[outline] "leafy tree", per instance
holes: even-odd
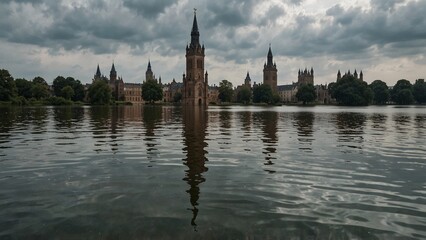
[[[13,78],[8,71],[4,69],[0,69],[0,101],[10,101],[16,95],[17,89],[16,91],[16,86]]]
[[[73,88],[74,94],[72,98],[73,101],[83,101],[85,96],[84,87],[82,83],[78,80],[75,79],[71,77],[67,77],[66,80],[70,87],[71,86]]]
[[[250,87],[246,86],[242,86],[242,87],[238,93],[237,96],[237,100],[238,102],[246,104],[250,102],[252,97],[252,95]]]
[[[418,79],[413,86],[413,91],[414,99],[420,104],[426,103],[426,83],[424,79]]]
[[[104,81],[102,80],[97,80],[89,87],[88,92],[88,96],[91,104],[101,105],[110,104],[112,99],[112,94],[110,86]]]
[[[265,84],[261,84],[263,85],[257,86],[253,89],[253,102],[258,103],[272,103],[273,97],[272,89],[269,85]]]
[[[316,92],[314,86],[311,84],[302,84],[298,90],[296,94],[296,98],[300,101],[302,101],[304,105],[309,102],[313,102],[316,98]]]
[[[66,98],[66,96],[62,95],[62,89],[67,86],[69,86],[73,88],[74,94],[72,98],[73,101],[81,101],[83,100],[85,95],[84,92],[84,87],[79,80],[75,80],[74,78],[70,77],[65,78],[61,76],[59,76],[54,79],[53,84],[54,95]]]
[[[397,104],[405,105],[414,103],[414,97],[412,91],[412,85],[408,80],[402,79],[400,79],[393,88],[391,92],[391,100]]]
[[[35,77],[32,81],[33,84],[42,84],[46,86],[48,86],[48,85],[44,78],[43,78],[39,76],[37,77]]]
[[[374,80],[369,86],[373,92],[373,102],[376,104],[386,104],[389,100],[390,95],[389,90],[389,88],[386,83],[380,80]]]
[[[21,78],[15,80],[15,83],[17,90],[18,95],[23,97],[27,99],[30,99],[32,96],[32,89],[33,85],[32,82],[25,79],[21,79]]]
[[[330,91],[332,95],[336,100],[339,104],[347,106],[365,106],[369,104],[372,100],[373,94],[372,90],[368,87],[367,83],[350,75],[346,75],[332,85]]]
[[[182,98],[182,93],[180,92],[176,92],[173,98],[173,101],[176,103],[181,102]]]
[[[39,77],[35,77],[32,81],[32,96],[37,99],[41,99],[48,98],[50,95],[50,91],[49,87],[47,83],[43,78],[38,76]]]
[[[72,87],[70,86],[65,86],[61,91],[61,95],[67,100],[71,100],[71,99],[74,95],[74,91]]]
[[[222,101],[220,102],[230,102],[232,101],[233,93],[234,95],[233,87],[232,83],[227,80],[222,80],[219,84],[219,94],[218,98]]]
[[[157,81],[153,80],[146,80],[142,85],[142,98],[146,101],[151,103],[161,100],[163,97],[163,92],[161,86]]]
[[[68,85],[66,79],[64,77],[60,76],[59,76],[55,78],[53,82],[53,89],[54,95],[58,97],[62,97],[61,92],[61,91],[64,87]]]

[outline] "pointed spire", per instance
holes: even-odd
[[[114,62],[112,64],[111,73],[116,73]]]
[[[147,71],[153,71],[151,69],[151,65],[150,60],[149,60],[147,68]]]
[[[200,34],[199,33],[197,20],[196,15],[196,9],[194,9],[194,17],[192,29],[191,34],[191,47],[198,47],[200,45],[199,42],[199,38]]]
[[[269,48],[267,56],[267,66],[273,66],[273,56],[271,48],[271,44],[269,44]]]
[[[98,63],[96,72],[95,76],[99,78],[101,77],[101,74],[99,65]]]

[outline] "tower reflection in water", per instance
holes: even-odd
[[[201,107],[196,107],[192,108],[187,108],[183,109],[183,128],[184,146],[183,150],[187,157],[182,161],[187,167],[183,180],[187,182],[190,188],[186,191],[190,196],[190,202],[191,206],[188,210],[192,211],[191,225],[196,229],[196,220],[198,213],[198,202],[200,195],[200,184],[206,181],[203,175],[208,169],[205,165],[207,152],[204,148],[208,146],[205,140],[207,124],[207,113],[205,108]]]
[[[276,153],[277,155],[278,138],[277,134],[278,112],[267,111],[269,112],[262,112],[259,119],[262,119],[263,125],[263,134],[262,140],[265,146],[264,147],[263,152],[266,156],[264,165],[271,167],[274,163],[277,158]],[[266,172],[270,173],[274,173],[277,171],[269,169],[265,169]]]

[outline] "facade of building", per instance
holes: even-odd
[[[175,99],[176,94],[182,94],[183,84],[181,83],[176,82],[174,78],[173,81],[171,83],[163,85],[163,102],[167,102],[170,103],[175,101],[174,97]]]
[[[133,104],[143,104],[144,102],[143,98],[142,97],[142,85],[137,83],[124,83],[124,101],[126,102],[130,102]]]
[[[300,87],[303,84],[309,84],[314,85],[314,71],[312,67],[310,71],[309,71],[306,67],[304,71],[299,69],[298,76],[298,82],[297,82]]]
[[[263,83],[268,85],[271,86],[273,92],[277,92],[277,69],[276,65],[273,61],[273,55],[271,49],[271,47],[269,47],[269,50],[267,56],[267,61],[264,65],[263,74]]]
[[[201,46],[199,41],[200,33],[199,33],[196,15],[196,12],[194,12],[194,17],[192,29],[191,34],[191,44],[186,46],[186,74],[183,75],[183,82],[182,101],[184,105],[196,106],[204,106],[208,105],[208,75],[207,70],[204,74],[204,66],[205,50],[204,46],[205,45]]]

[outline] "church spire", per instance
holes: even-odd
[[[196,9],[194,9],[194,16],[192,29],[191,34],[191,47],[196,47],[200,45],[199,40],[200,33],[199,33],[197,21],[196,14]]]
[[[269,50],[267,56],[267,66],[273,66],[273,55],[271,49],[271,43],[269,46]]]
[[[100,78],[101,76],[100,67],[99,69],[99,65],[98,63],[96,72],[95,77]]]

